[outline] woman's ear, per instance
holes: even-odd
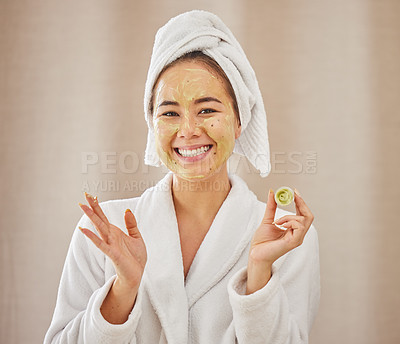
[[[235,139],[238,139],[240,137],[241,131],[241,127],[240,123],[237,123],[237,126],[235,130]]]

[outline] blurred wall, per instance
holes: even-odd
[[[267,189],[289,184],[298,188],[314,213],[320,241],[322,288],[321,307],[312,332],[311,343],[399,343],[400,276],[397,263],[400,259],[400,232],[397,219],[400,189],[400,163],[398,157],[400,129],[400,2],[396,0],[208,1],[108,1],[0,0],[0,64],[1,155],[0,308],[0,343],[41,343],[51,319],[63,264],[72,233],[81,213],[76,203],[83,201],[83,191],[89,191],[103,200],[136,196],[161,178],[166,170],[146,167],[142,162],[146,136],[142,102],[144,86],[155,31],[171,17],[187,10],[198,8],[213,11],[223,19],[241,42],[257,74],[267,111],[273,170],[268,178],[262,180],[243,159],[233,158],[229,169],[242,176],[260,199],[266,201]]]

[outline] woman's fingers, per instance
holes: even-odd
[[[283,225],[287,230],[290,235],[286,238],[289,239],[288,243],[290,247],[290,249],[292,249],[302,244],[304,238],[308,228],[306,227],[302,224],[295,220],[291,220],[283,224]]]
[[[130,209],[126,209],[124,217],[125,221],[125,223],[129,236],[134,237],[141,237],[140,233],[137,227],[137,223],[134,215]]]
[[[282,224],[291,220],[295,220],[301,222],[302,224],[305,218],[304,216],[292,215],[286,215],[274,221],[273,224]]]
[[[79,227],[79,228],[83,234],[91,240],[95,246],[99,248],[102,252],[106,254],[107,248],[106,250],[106,245],[97,235],[87,228]]]
[[[86,205],[81,204],[79,203],[80,207],[89,218],[104,241],[107,241],[108,235],[108,227],[98,216],[91,208]]]
[[[263,223],[267,224],[271,224],[274,220],[277,206],[276,202],[274,198],[274,193],[270,188],[269,192],[268,199],[264,216],[263,221]]]
[[[87,201],[92,208],[96,215],[104,222],[108,225],[109,225],[109,222],[107,218],[103,212],[101,208],[97,199],[97,197],[93,197],[93,196],[85,192],[85,197]]]
[[[314,217],[307,205],[300,195],[296,189],[295,192],[295,197],[296,213],[297,215],[301,215],[308,219],[309,224],[311,224],[314,218]]]
[[[299,230],[304,229],[304,225],[295,220],[291,220],[286,222],[283,225],[281,225],[287,229]]]

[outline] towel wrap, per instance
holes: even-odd
[[[153,166],[160,166],[161,162],[156,152],[156,148],[152,118],[149,108],[153,87],[160,73],[165,66],[187,53],[194,51],[200,51],[214,59],[224,71],[231,83],[237,100],[242,129],[240,137],[235,142],[234,153],[246,156],[249,161],[260,173],[261,177],[266,177],[271,169],[266,115],[262,97],[258,84],[255,73],[242,48],[232,33],[219,17],[209,12],[200,10],[193,10],[179,15],[171,19],[162,27],[158,31],[156,35],[145,87],[144,106],[145,117],[148,125],[148,135],[145,156],[145,164]]]

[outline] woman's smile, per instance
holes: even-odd
[[[210,153],[210,151],[213,146],[214,145],[208,144],[204,145],[199,145],[188,147],[186,147],[174,148],[174,150],[177,154],[179,158],[186,162],[193,162],[198,161],[206,157],[206,155]]]

